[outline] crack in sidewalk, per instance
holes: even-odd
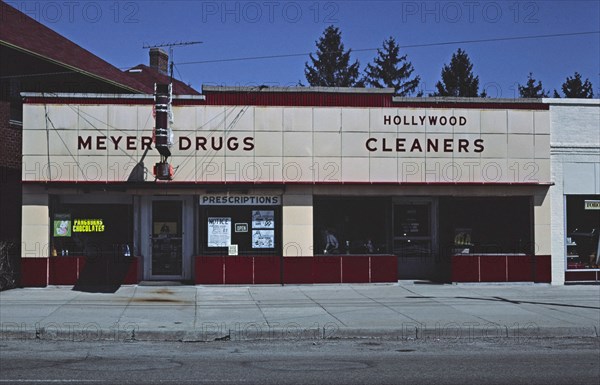
[[[268,327],[270,327],[271,326],[268,321],[262,309],[258,303],[258,302],[254,297],[249,287],[248,289],[248,293],[250,297],[254,302],[256,306],[259,310],[265,321]]]
[[[307,294],[300,288],[298,290],[311,301],[317,305],[322,309],[329,315],[336,320],[342,325],[345,327],[349,327],[344,322],[330,312],[322,305]]]

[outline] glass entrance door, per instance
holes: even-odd
[[[178,200],[161,200],[152,202],[151,239],[151,275],[174,278],[182,278],[183,272],[183,202]]]
[[[398,273],[399,279],[416,279],[437,280],[438,270],[436,265],[437,245],[437,206],[435,201],[431,199],[407,200],[402,199],[395,202],[393,212],[393,251],[399,257],[398,266]]]
[[[143,260],[143,280],[190,280],[192,276],[192,264],[194,249],[194,218],[195,212],[193,202],[193,196],[141,196],[136,201],[136,220],[139,225],[136,227],[134,236],[137,238]]]

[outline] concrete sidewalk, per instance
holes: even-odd
[[[265,286],[124,286],[113,294],[98,294],[73,291],[71,287],[57,287],[16,289],[0,293],[0,338],[53,339],[81,341],[100,340],[150,340],[183,341],[306,339],[378,337],[391,339],[442,338],[463,339],[488,338],[598,337],[600,330],[600,286],[503,285],[432,285],[403,281],[392,284]]]

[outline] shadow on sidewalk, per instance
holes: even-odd
[[[134,258],[121,257],[116,259],[111,257],[96,257],[94,258],[87,258],[83,269],[80,274],[79,278],[72,290],[77,291],[95,293],[115,293],[122,285],[132,263]]]
[[[501,302],[505,302],[515,304],[525,304],[546,305],[577,308],[582,308],[589,309],[600,310],[600,307],[589,306],[579,305],[563,304],[559,303],[537,302],[529,301],[523,301],[511,300],[499,297],[487,298],[460,297],[456,297],[454,298],[461,299],[479,300],[486,301]]]

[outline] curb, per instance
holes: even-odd
[[[595,338],[600,339],[598,326],[582,327],[553,327],[541,328],[536,325],[514,330],[487,327],[457,328],[412,327],[396,328],[339,328],[333,324],[322,328],[309,328],[295,327],[262,329],[255,327],[243,329],[222,331],[210,330],[122,330],[108,331],[84,329],[58,330],[50,328],[30,329],[26,330],[19,328],[6,328],[0,332],[0,340],[27,340],[89,342],[136,342],[134,341],[205,343],[223,341],[281,341],[357,339],[412,340],[440,340],[468,342],[473,341],[525,340],[552,338]]]

